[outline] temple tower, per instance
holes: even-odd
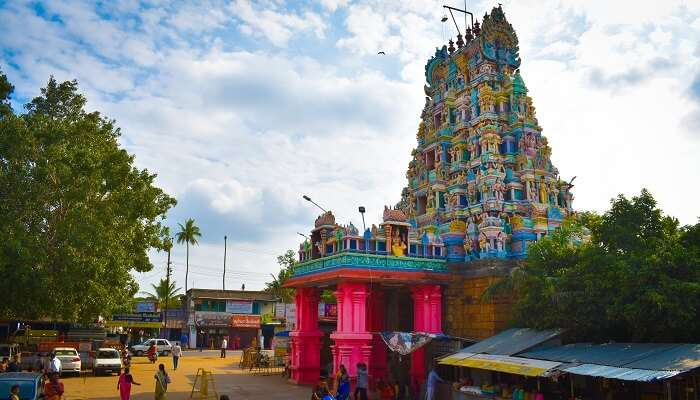
[[[467,321],[448,323],[448,332],[459,336],[484,337],[494,333],[507,321],[507,305],[484,305],[478,298],[485,288],[499,276],[506,273],[526,254],[528,245],[560,226],[564,218],[572,213],[570,184],[562,179],[550,160],[551,150],[535,115],[535,108],[519,70],[518,40],[500,5],[483,17],[481,27],[467,28],[465,39],[457,48],[444,46],[437,50],[425,66],[425,102],[417,135],[417,141],[407,173],[408,182],[399,204],[417,235],[432,235],[444,242],[450,269],[460,277],[448,290],[447,302],[449,313]],[[470,307],[485,312],[477,316]]]

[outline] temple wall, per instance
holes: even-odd
[[[516,265],[518,261],[491,259],[449,265],[454,277],[453,280],[445,290],[445,333],[452,335],[466,338],[483,339],[496,334],[510,325],[513,300],[508,298],[500,298],[485,302],[481,300],[481,295],[488,287],[506,274]]]

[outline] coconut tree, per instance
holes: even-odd
[[[189,248],[190,244],[195,245],[199,244],[197,238],[202,237],[199,227],[195,226],[195,221],[191,218],[186,220],[184,225],[179,223],[180,231],[176,235],[176,239],[178,244],[186,243],[186,270],[185,293],[187,292],[188,288],[189,255]]]
[[[177,288],[175,282],[168,283],[166,279],[161,279],[158,284],[151,284],[152,288],[152,292],[142,292],[146,299],[156,301],[160,304],[162,309],[170,309],[179,307],[181,294],[180,295],[181,288]]]

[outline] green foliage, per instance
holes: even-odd
[[[10,112],[0,119],[0,267],[0,291],[5,294],[0,305],[0,319],[31,319],[44,317],[69,321],[92,321],[99,315],[108,315],[126,305],[138,290],[138,286],[130,274],[132,270],[143,272],[152,269],[148,256],[149,249],[162,247],[163,220],[168,209],[175,204],[175,200],[153,185],[156,176],[134,166],[134,158],[121,148],[118,142],[120,132],[115,123],[96,112],[87,113],[84,109],[87,100],[79,93],[75,81],[58,83],[52,77],[41,94],[26,105],[27,114],[19,115]],[[0,95],[7,99],[7,85],[0,78]]]
[[[200,230],[200,228],[195,225],[195,221],[191,218],[187,218],[184,225],[179,223],[180,231],[176,235],[176,239],[178,244],[186,243],[186,272],[185,293],[188,289],[189,256],[189,248],[190,244],[194,245],[198,245],[198,238],[202,236]]]
[[[168,283],[166,279],[161,279],[158,284],[150,284],[153,290],[150,292],[141,292],[149,300],[156,300],[160,305],[161,309],[176,309],[180,307],[183,295],[180,292],[182,288],[177,288],[175,282]]]
[[[612,201],[610,210],[601,216],[588,213],[531,246],[523,267],[488,291],[489,296],[502,291],[514,292],[518,300],[514,309],[514,322],[521,326],[540,328],[564,327],[577,340],[658,341],[662,342],[695,341],[700,335],[700,224],[680,228],[676,219],[662,215],[650,193],[643,189],[641,194],[631,199],[621,196]],[[572,245],[583,234],[583,222],[590,226],[590,240],[580,245]]]
[[[12,109],[9,101],[14,89],[13,85],[11,85],[7,78],[5,74],[4,75],[0,69],[0,119],[11,114],[12,113]]]
[[[271,274],[272,280],[271,282],[266,283],[265,291],[272,294],[281,299],[282,302],[287,303],[294,303],[295,290],[291,288],[285,288],[284,285],[287,280],[293,275],[294,267],[297,263],[295,253],[291,250],[287,250],[284,254],[277,257],[277,261],[280,266],[280,270],[277,275]]]

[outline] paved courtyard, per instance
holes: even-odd
[[[186,352],[177,371],[172,371],[172,357],[160,357],[158,361],[164,363],[172,381],[168,391],[168,400],[189,399],[192,386],[198,367],[212,372],[218,394],[227,394],[232,399],[242,400],[249,399],[283,400],[304,399],[310,397],[310,388],[291,385],[279,374],[269,376],[253,375],[238,368],[240,352],[229,352],[227,359],[221,359],[218,352],[208,351],[204,352]],[[90,374],[83,377],[67,377],[63,379],[66,400],[119,399],[116,375],[95,377]],[[148,362],[145,357],[135,357],[132,361],[132,374],[136,382],[141,383],[141,386],[132,386],[132,399],[137,400],[153,399],[153,395],[155,383],[154,376],[157,366]]]

